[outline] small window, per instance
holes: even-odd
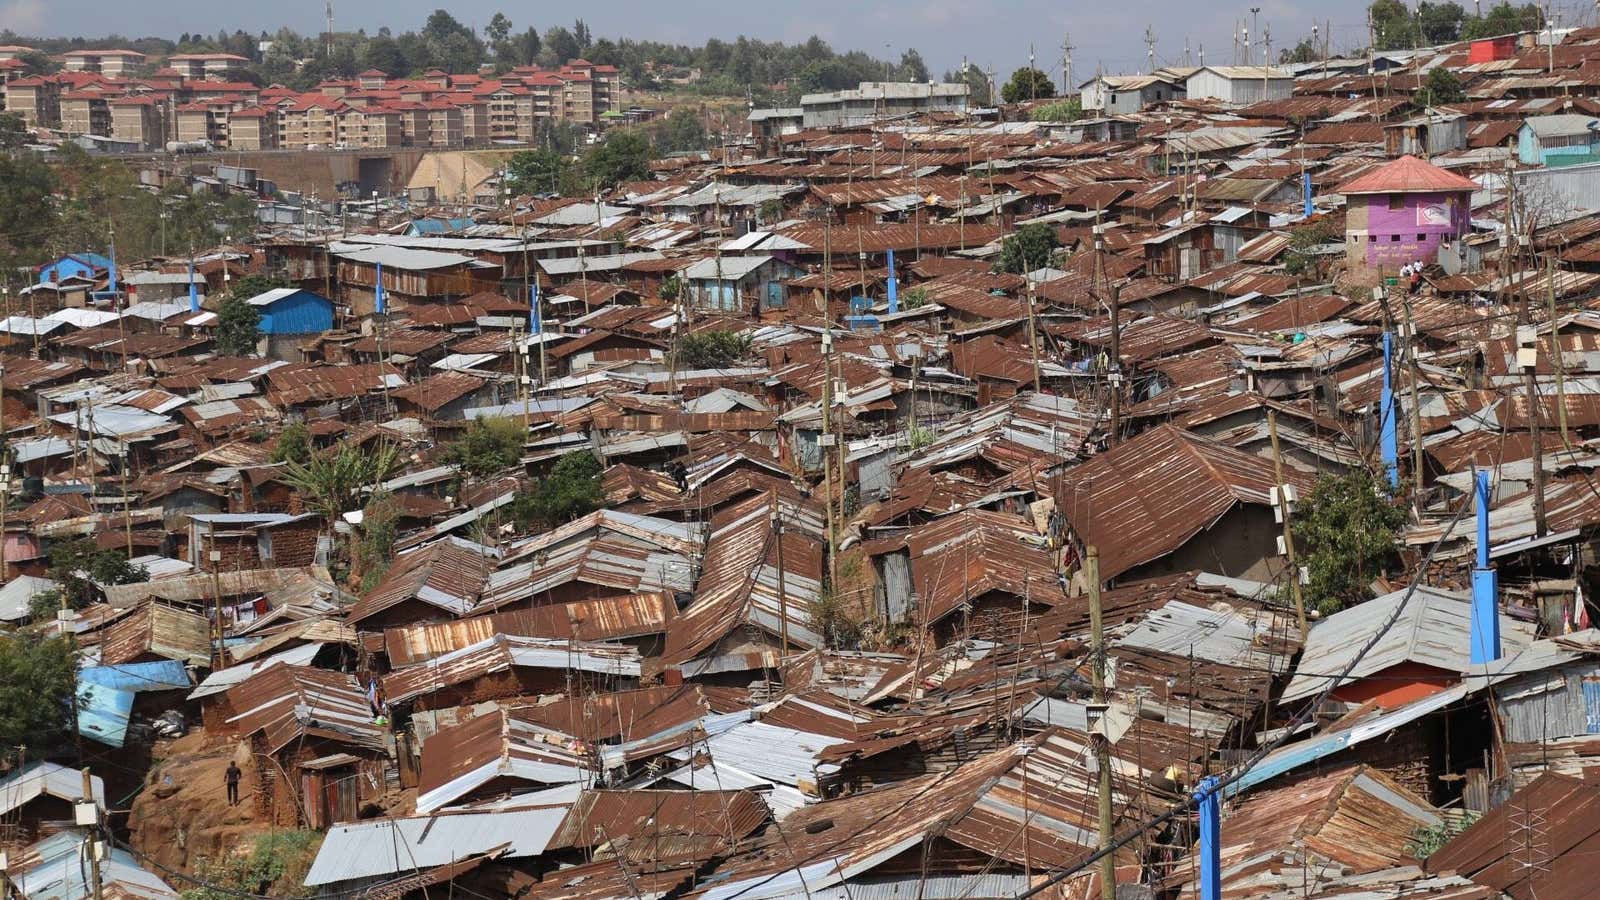
[[[1369,243],[1374,243],[1378,240],[1376,235],[1369,235],[1368,237]]]
[[[1428,235],[1420,233],[1417,236],[1417,241],[1424,242],[1428,239]]]
[[[1404,208],[1404,198],[1403,194],[1393,193],[1388,195],[1388,209],[1392,211],[1400,210]]]
[[[1391,242],[1399,242],[1401,237],[1397,234],[1390,235]]]

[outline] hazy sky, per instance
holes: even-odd
[[[1038,65],[1060,79],[1062,37],[1071,32],[1075,81],[1092,76],[1098,64],[1108,72],[1136,72],[1145,68],[1145,26],[1153,28],[1157,64],[1183,63],[1186,40],[1195,63],[1203,46],[1207,63],[1233,62],[1233,23],[1250,17],[1249,3],[1261,3],[1261,25],[1270,25],[1273,52],[1309,34],[1313,19],[1332,20],[1334,50],[1365,44],[1364,6],[1360,0],[1245,0],[1240,6],[1211,0],[1121,0],[1114,2],[1019,0],[811,0],[782,4],[695,0],[624,0],[598,4],[512,3],[505,0],[466,0],[445,5],[459,20],[481,28],[497,10],[504,10],[518,29],[570,23],[578,9],[596,36],[626,36],[698,44],[708,37],[753,37],[799,42],[815,32],[838,49],[861,49],[879,54],[917,47],[935,75],[958,66],[964,55],[985,68],[993,66],[999,79],[1026,62],[1032,41]],[[303,32],[321,31],[323,0],[292,0],[288,2],[218,3],[213,0],[147,0],[141,3],[114,3],[109,0],[0,0],[0,25],[24,34],[69,35],[86,31],[172,38],[185,31],[215,33],[219,28],[273,31],[284,24]],[[364,28],[370,33],[385,24],[397,32],[417,28],[441,0],[335,0],[336,28]]]

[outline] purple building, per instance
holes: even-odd
[[[1432,165],[1413,156],[1404,156],[1359,176],[1341,186],[1338,191],[1347,197],[1346,241],[1347,260],[1352,269],[1364,268],[1382,273],[1392,272],[1412,262],[1436,263],[1440,247],[1447,247],[1467,234],[1470,226],[1470,195],[1479,187],[1471,180]]]

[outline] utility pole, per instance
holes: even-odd
[[[1085,572],[1090,612],[1093,704],[1099,713],[1099,731],[1090,735],[1096,761],[1098,793],[1098,850],[1105,851],[1111,847],[1113,823],[1112,798],[1112,778],[1109,741],[1105,733],[1105,715],[1108,708],[1106,696],[1106,660],[1098,549],[1092,545],[1086,548]],[[1115,867],[1114,854],[1108,852],[1100,859],[1102,900],[1116,900]]]
[[[1147,25],[1144,36],[1144,40],[1147,50],[1147,67],[1146,74],[1153,74],[1155,70],[1155,59],[1154,48],[1157,42],[1151,26]]]
[[[824,482],[827,487],[825,495],[825,508],[827,515],[828,545],[830,582],[837,591],[837,531],[835,527],[833,474],[829,454],[835,439],[831,426],[832,388],[832,343],[831,330],[825,321],[822,339],[823,371],[822,400],[822,421],[821,460],[824,472]]]
[[[1071,53],[1074,48],[1071,42],[1070,33],[1066,33],[1062,45],[1063,58],[1062,69],[1063,74],[1062,97],[1068,96],[1072,90],[1072,58]]]
[[[1120,306],[1117,288],[1109,284],[1105,276],[1104,263],[1104,226],[1097,223],[1093,228],[1094,250],[1094,289],[1105,289],[1111,321],[1110,359],[1108,366],[1108,381],[1111,391],[1111,409],[1109,442],[1111,446],[1116,446],[1120,429],[1121,397],[1120,346]]]
[[[777,589],[778,593],[781,647],[780,664],[788,657],[790,648],[788,618],[788,607],[785,580],[783,541],[784,528],[779,499],[775,491],[770,493],[773,504],[771,523],[774,540],[776,544]],[[836,584],[833,589],[837,594],[838,588]]]
[[[1564,448],[1569,448],[1563,351],[1560,342],[1560,329],[1557,310],[1555,278],[1556,274],[1554,254],[1549,252],[1546,256],[1549,312],[1551,327],[1550,345],[1553,368],[1556,376],[1558,428],[1561,441]],[[1,565],[4,557],[0,557]]]
[[[1030,347],[1035,393],[1042,393],[1042,380],[1038,348],[1038,341],[1035,314],[1035,308],[1034,285],[1032,279],[1028,278],[1026,286],[1026,298]]]
[[[1507,158],[1504,178],[1507,192],[1504,232],[1506,239],[1502,252],[1502,277],[1506,291],[1516,291],[1518,296],[1519,352],[1524,342],[1520,339],[1524,329],[1534,329],[1525,280],[1513,284],[1515,268],[1518,264],[1517,197],[1513,160]],[[1532,445],[1535,530],[1535,537],[1543,537],[1547,532],[1547,525],[1540,416],[1541,408],[1537,384],[1536,352],[1523,368],[1529,420],[1528,426]],[[1537,336],[1535,331],[1532,347],[1537,349]],[[1518,362],[1522,362],[1520,351]]]
[[[91,773],[89,767],[82,767],[81,772],[81,786],[84,802],[90,805],[94,812],[95,823],[88,833],[86,854],[89,859],[92,891],[91,896],[92,900],[103,900],[104,896],[100,856],[103,845],[99,809],[94,797]]]
[[[1278,508],[1281,514],[1285,554],[1290,571],[1290,578],[1300,634],[1303,643],[1308,633],[1308,626],[1291,523],[1291,512],[1285,487],[1277,424],[1276,410],[1269,407],[1267,416],[1275,469],[1275,480],[1277,487]]]
[[[1412,438],[1412,461],[1414,492],[1414,506],[1420,516],[1422,508],[1424,460],[1420,410],[1421,395],[1419,369],[1417,361],[1417,341],[1413,323],[1410,299],[1406,296],[1402,298],[1405,333],[1404,351],[1406,356],[1411,386],[1409,406],[1410,427]]]

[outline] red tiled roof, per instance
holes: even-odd
[[[1476,183],[1464,177],[1432,165],[1409,154],[1359,176],[1339,187],[1337,191],[1343,194],[1475,191],[1479,188]]]

